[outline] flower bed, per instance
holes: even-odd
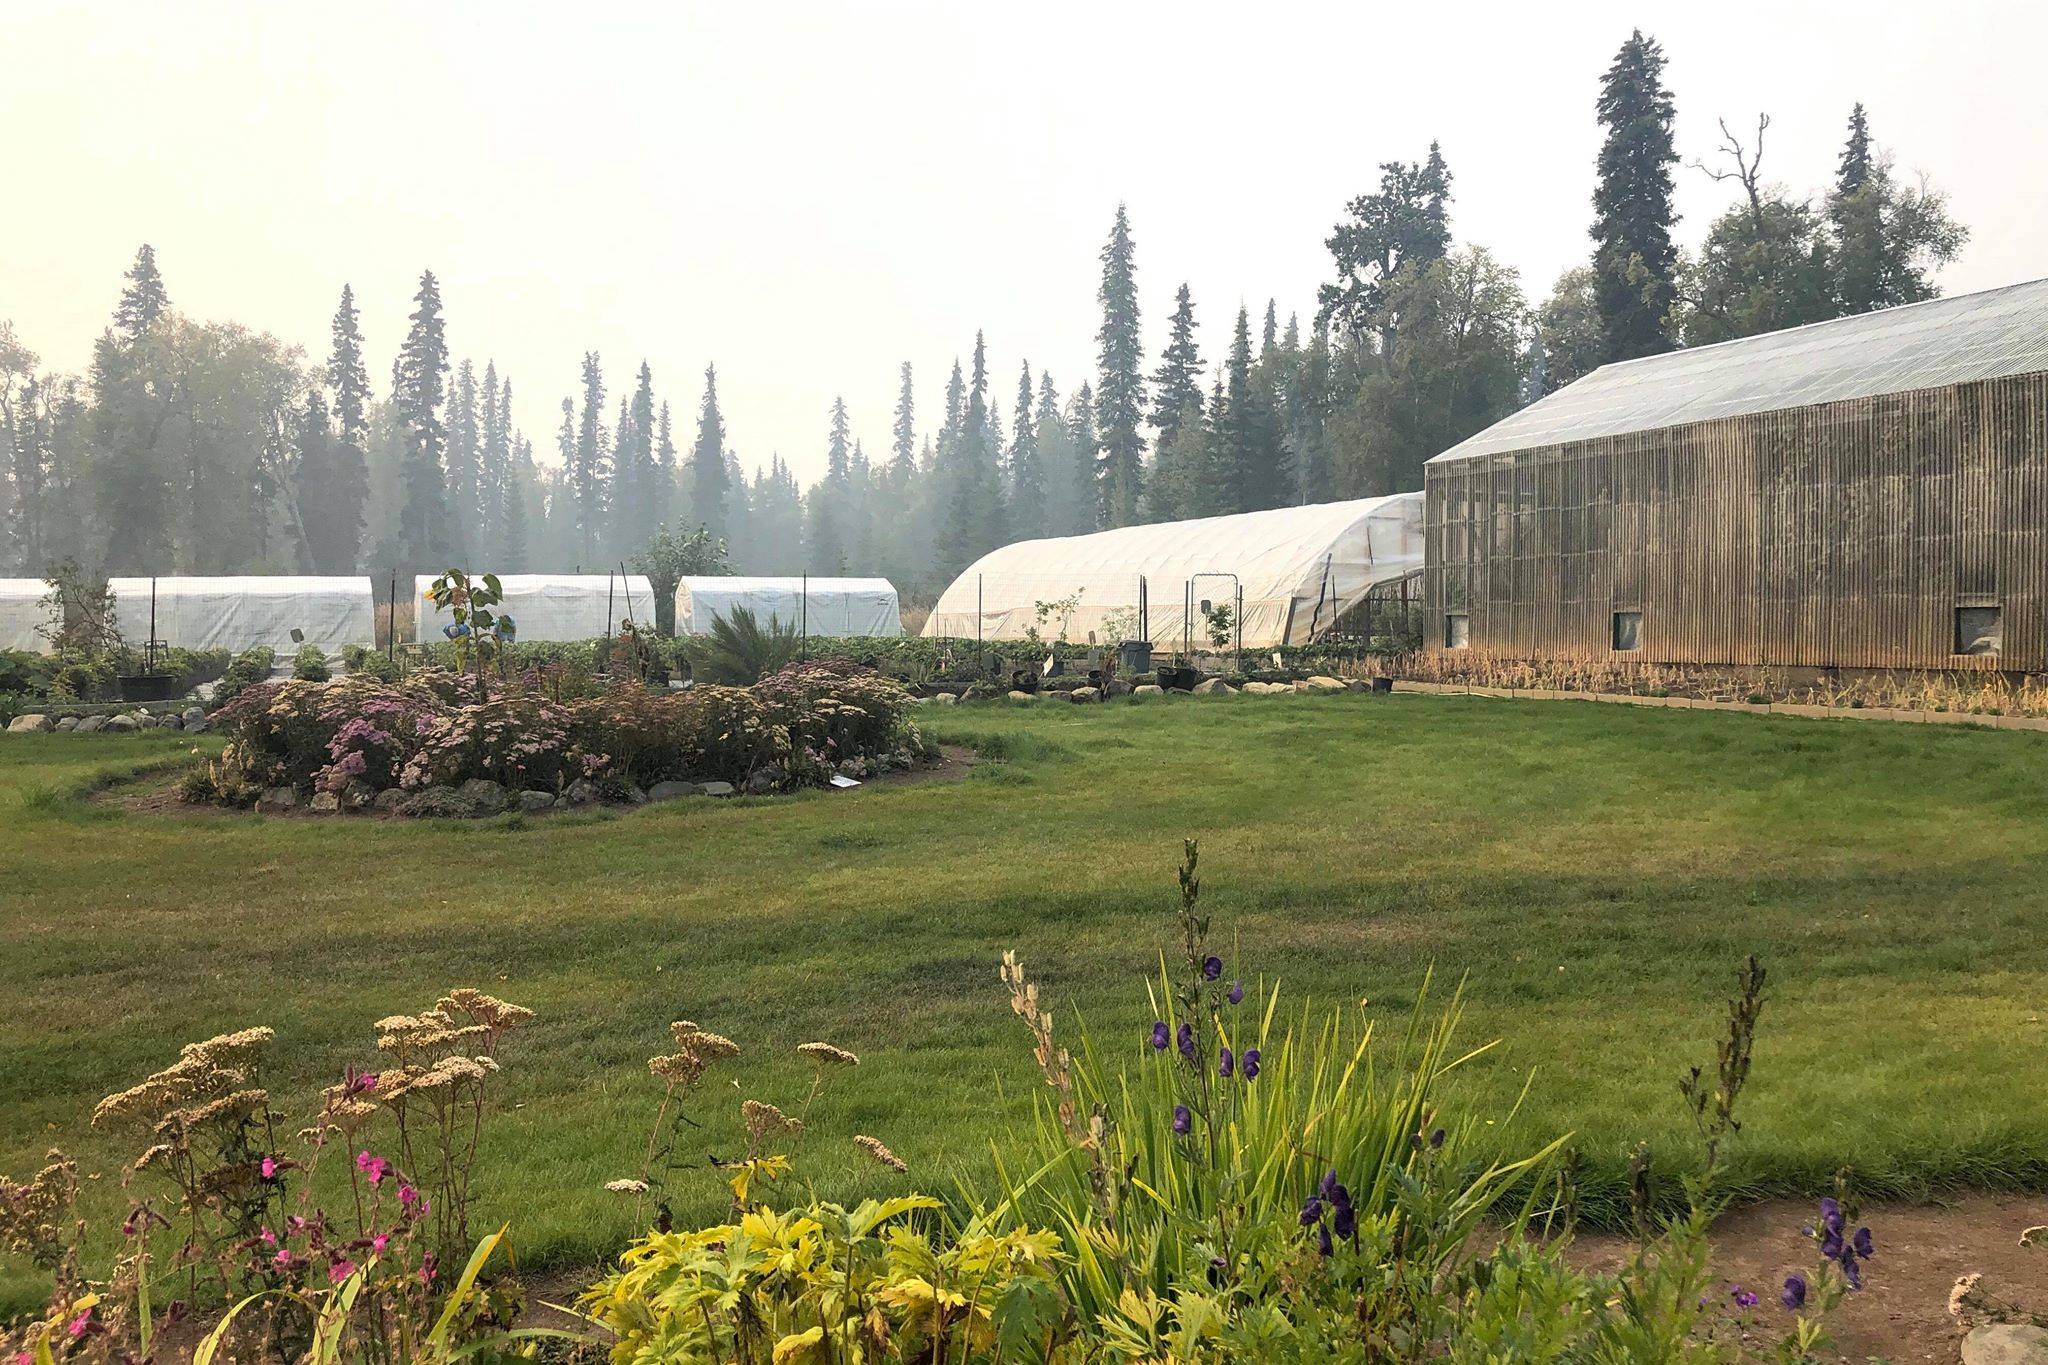
[[[377,806],[424,814],[485,812],[453,809],[443,792],[472,784],[473,803],[502,808],[512,793],[537,793],[572,805],[600,799],[643,800],[645,789],[664,783],[723,783],[758,791],[824,783],[832,774],[923,758],[928,748],[908,717],[912,697],[901,685],[868,672],[815,663],[788,667],[750,688],[707,687],[663,694],[627,684],[584,696],[561,696],[537,676],[488,694],[474,677],[429,669],[393,683],[352,675],[328,684],[297,680],[251,685],[212,718],[229,742],[221,758],[187,781],[186,798],[238,806],[311,797],[318,809],[346,810]]]

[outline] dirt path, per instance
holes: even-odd
[[[2026,1227],[2048,1223],[2048,1197],[1971,1195],[1940,1204],[1870,1206],[1858,1220],[1872,1230],[1877,1252],[1865,1271],[1865,1290],[1849,1295],[1830,1320],[1837,1350],[1845,1361],[1952,1362],[1959,1360],[1960,1331],[1946,1309],[1950,1292],[1958,1276],[1976,1271],[1997,1297],[2048,1313],[2048,1247],[2020,1247],[2019,1236]],[[1735,1211],[1714,1228],[1713,1241],[1724,1294],[1738,1284],[1758,1294],[1762,1302],[1751,1316],[1773,1329],[1786,1316],[1776,1301],[1786,1276],[1794,1270],[1811,1273],[1813,1253],[1801,1230],[1816,1220],[1814,1201],[1776,1201]],[[1628,1252],[1621,1238],[1588,1236],[1577,1247],[1588,1263],[1612,1267]]]

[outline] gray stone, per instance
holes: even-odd
[[[715,797],[730,797],[736,795],[736,790],[732,783],[720,781],[714,781],[702,784],[701,789],[705,795]]]
[[[1009,700],[1019,702],[1034,702],[1037,698],[1034,694],[1017,689],[1012,689],[1007,695]]]
[[[1100,701],[1103,694],[1099,688],[1092,686],[1076,687],[1071,694],[1071,700],[1076,703],[1088,703]]]
[[[683,798],[704,795],[703,790],[698,784],[684,781],[664,781],[655,784],[647,790],[648,800],[655,802],[660,802]]]
[[[202,718],[196,721],[187,719],[184,723],[184,730],[188,733],[205,733],[213,728],[210,719]]]
[[[462,797],[457,788],[442,783],[410,793],[396,806],[399,814],[418,818],[437,817],[463,818],[477,813],[477,809]]]
[[[1113,679],[1106,679],[1101,685],[1100,690],[1103,700],[1107,700],[1130,695],[1133,690],[1129,684]]]
[[[56,722],[53,728],[56,732],[71,732],[76,730],[80,722],[78,717],[71,716],[62,718]]]
[[[264,789],[257,801],[258,810],[275,813],[290,811],[299,805],[299,795],[293,787],[277,786]]]
[[[1156,684],[1140,684],[1133,689],[1133,697],[1140,699],[1156,698],[1165,696],[1165,689]]]
[[[1209,678],[1198,684],[1193,690],[1196,695],[1220,695],[1229,696],[1236,695],[1237,689],[1231,686],[1220,678]]]
[[[371,805],[376,811],[387,812],[397,811],[408,800],[409,793],[400,788],[394,787],[379,791],[372,800]]]
[[[647,804],[649,800],[648,793],[637,785],[630,785],[627,790],[625,797],[625,804],[636,806]]]
[[[1364,693],[1370,691],[1371,685],[1369,680],[1357,678],[1346,680],[1347,690],[1353,693]]]
[[[1961,1344],[1962,1365],[2048,1365],[2048,1329],[2028,1324],[1988,1324],[1971,1329]]]
[[[161,727],[167,729],[182,730],[184,726],[182,715],[172,714],[161,718]]]
[[[205,724],[207,717],[203,708],[194,706],[186,709],[181,716],[182,723],[188,728]]]
[[[139,727],[137,720],[133,716],[125,715],[117,715],[106,718],[102,728],[107,732],[114,733],[126,733],[136,731]]]
[[[959,699],[956,694],[949,692],[939,692],[929,699],[933,702],[940,705],[956,705]]]
[[[352,779],[340,792],[340,806],[345,811],[360,811],[372,806],[376,797],[379,793],[367,783]]]
[[[1324,675],[1314,675],[1296,684],[1297,690],[1321,693],[1330,693],[1346,691],[1346,686],[1341,680]]]
[[[108,716],[96,714],[82,717],[79,722],[75,732],[81,734],[97,733],[106,728],[108,721]]]
[[[339,814],[344,806],[339,792],[322,791],[315,794],[308,803],[307,808],[312,814]]]
[[[492,814],[504,810],[508,799],[505,787],[496,781],[478,778],[466,780],[457,789],[456,793],[461,802],[477,814]]]
[[[563,804],[574,806],[588,805],[599,801],[603,793],[596,783],[588,779],[579,779],[568,785],[561,798]]]
[[[27,713],[15,717],[9,722],[8,733],[39,733],[52,729],[52,723],[46,715],[39,713]]]
[[[133,717],[138,729],[146,730],[158,728],[160,724],[159,718],[149,713],[137,713]]]
[[[517,800],[518,809],[525,813],[534,813],[547,810],[555,805],[556,799],[552,793],[540,790],[523,790],[518,793]]]
[[[778,785],[775,775],[764,770],[749,774],[746,780],[744,789],[748,795],[762,795],[774,792]],[[847,771],[847,765],[841,764],[841,772]]]

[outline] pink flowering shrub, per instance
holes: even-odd
[[[708,686],[670,694],[622,684],[595,695],[562,697],[542,679],[522,680],[480,702],[475,679],[426,668],[395,684],[352,675],[328,684],[294,681],[253,685],[214,717],[229,742],[220,760],[187,786],[189,798],[247,805],[269,786],[338,793],[423,789],[483,778],[514,788],[558,791],[583,778],[616,790],[668,780],[723,780],[737,783],[772,767],[796,782],[821,782],[841,761],[924,747],[908,719],[911,694],[893,681],[845,666],[810,663],[788,667],[750,688]]]

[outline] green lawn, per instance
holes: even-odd
[[[72,799],[89,783],[190,749],[173,736],[0,739],[0,1169],[20,1175],[59,1141],[113,1176],[118,1153],[85,1129],[94,1101],[172,1059],[180,1042],[252,1023],[279,1030],[276,1091],[302,1117],[314,1087],[370,1053],[369,1024],[470,982],[538,1010],[540,1024],[511,1043],[483,1210],[508,1218],[528,1259],[596,1258],[624,1233],[624,1210],[598,1186],[636,1168],[653,1090],[642,1063],[678,1015],[733,1036],[759,1064],[727,1069],[765,1098],[799,1097],[806,1072],[784,1060],[795,1043],[821,1038],[859,1051],[864,1065],[820,1102],[807,1165],[827,1193],[866,1178],[841,1133],[882,1136],[934,1187],[983,1169],[989,1138],[1028,1113],[1035,1071],[995,976],[1000,951],[1015,947],[1072,1029],[1072,1000],[1112,1047],[1147,1024],[1140,979],[1166,940],[1180,838],[1202,838],[1204,887],[1233,971],[1281,978],[1290,995],[1356,1002],[1392,1022],[1403,1017],[1426,971],[1468,980],[1468,1039],[1503,1038],[1459,1092],[1494,1117],[1530,1088],[1508,1143],[1570,1129],[1609,1190],[1638,1138],[1682,1155],[1676,1072],[1710,1052],[1734,966],[1755,950],[1772,973],[1738,1175],[1758,1188],[1816,1190],[1846,1161],[1879,1188],[2048,1179],[2048,956],[2048,735],[1552,703],[1344,696],[927,711],[933,731],[996,756],[962,781],[478,826],[133,814]],[[708,1151],[730,1150],[733,1122],[721,1113],[704,1134]]]

